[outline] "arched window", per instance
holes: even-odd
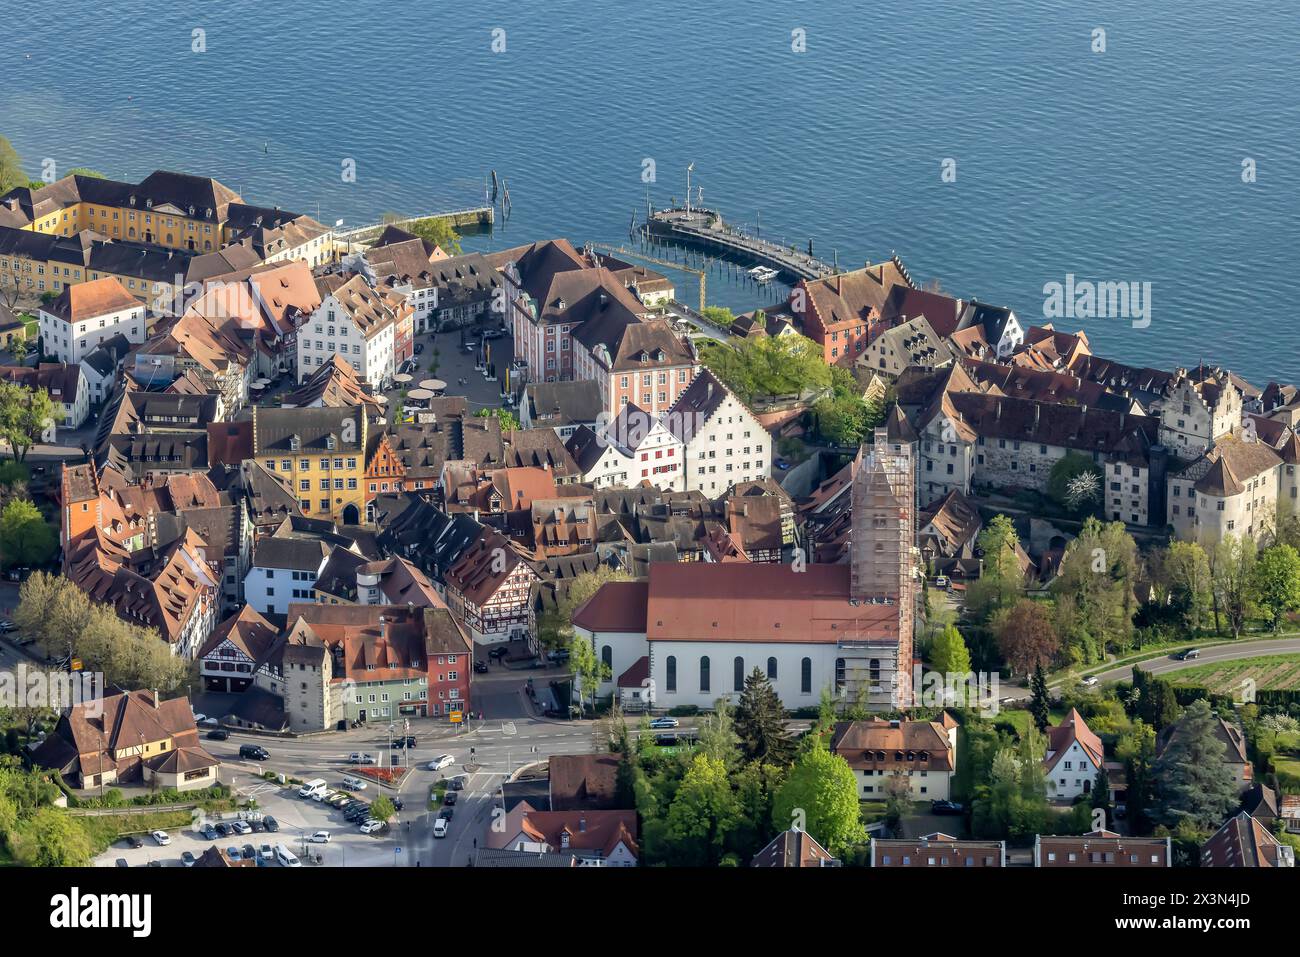
[[[767,675],[768,679],[773,681],[777,680],[778,674],[778,669],[777,660],[775,656],[767,658]]]
[[[733,661],[733,675],[734,691],[739,692],[743,691],[745,674],[743,657],[737,655]]]
[[[666,691],[673,694],[677,689],[677,664],[675,656],[668,656],[666,660]]]
[[[602,662],[605,667],[612,669],[612,647],[606,644],[602,649],[601,656]]]
[[[801,693],[806,694],[812,694],[812,665],[810,657],[804,657],[801,662]]]
[[[710,662],[708,656],[701,656],[699,668],[700,670],[700,692],[706,692],[710,691]]]

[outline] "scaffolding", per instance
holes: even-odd
[[[893,605],[897,612],[898,642],[890,697],[895,708],[909,707],[912,699],[911,678],[916,598],[914,580],[915,505],[915,476],[912,446],[905,442],[890,442],[885,428],[876,429],[871,450],[863,456],[853,483],[850,553],[850,600],[860,603]]]

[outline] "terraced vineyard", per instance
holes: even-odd
[[[1210,692],[1231,695],[1240,689],[1244,680],[1253,679],[1257,690],[1300,690],[1300,655],[1277,655],[1210,663],[1169,674],[1169,678],[1175,685],[1206,687]]]

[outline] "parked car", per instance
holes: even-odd
[[[207,739],[212,740],[223,741],[229,739],[229,732],[224,729],[218,729],[207,732],[206,736]]]
[[[489,658],[504,658],[508,653],[508,649],[504,647],[497,647],[491,649],[489,652]]]
[[[931,802],[931,813],[937,815],[961,815],[964,811],[964,807],[961,803],[945,800],[937,800]]]
[[[319,830],[311,835],[309,839],[310,843],[322,844],[329,843],[330,839],[330,832],[327,830]]]
[[[16,629],[16,625],[11,620],[5,619],[0,619],[0,633],[8,633],[13,631]]]
[[[202,827],[200,831],[203,837],[208,840],[214,840],[219,836],[215,827],[210,823],[205,823]]]
[[[193,853],[187,850],[181,853],[181,862],[184,867],[191,867],[195,865],[197,859]]]
[[[252,844],[244,844],[241,849],[241,855],[244,860],[255,860],[257,856],[256,850]]]
[[[215,830],[218,836],[225,837],[231,833],[230,825],[224,822],[218,822],[215,826]]]
[[[419,355],[423,353],[424,349],[424,343],[421,342],[417,342],[414,347],[414,354]]]
[[[653,729],[668,728],[677,728],[680,723],[678,719],[666,716],[653,719],[650,723],[649,727]]]
[[[446,783],[449,789],[455,791],[460,791],[464,789],[465,785],[465,780],[463,776],[458,776],[448,779]]]
[[[269,752],[264,748],[259,745],[251,744],[240,745],[239,754],[240,758],[245,758],[263,761],[269,759]]]
[[[378,831],[384,827],[382,822],[372,819],[367,819],[361,823],[360,828],[361,833],[366,834],[370,834]]]
[[[263,818],[262,822],[267,832],[276,832],[280,829],[277,820],[273,817],[268,815]]]
[[[118,858],[115,862],[115,866],[120,867],[129,867],[127,860],[123,858]]]
[[[247,822],[240,820],[232,823],[231,828],[232,833],[238,835],[245,835],[252,832],[252,828]]]
[[[939,589],[947,590],[950,586],[950,579],[944,575],[939,575],[934,580],[934,586]]]
[[[242,860],[242,854],[240,848],[234,845],[231,845],[226,849],[225,854],[230,861],[235,862]]]
[[[128,835],[125,839],[126,842],[131,848],[136,849],[143,847],[143,839],[138,835]]]
[[[564,663],[570,660],[570,653],[568,649],[560,649],[549,652],[546,657],[550,661],[556,663]]]
[[[774,461],[774,463],[778,469],[783,471],[790,469],[790,463],[783,458],[777,457]]]
[[[348,776],[343,779],[342,783],[344,787],[351,791],[361,791],[367,789],[367,783],[358,778]]]
[[[449,806],[454,806],[457,802],[458,793],[454,790],[448,790],[445,795],[444,800],[444,805]]]
[[[271,845],[265,843],[260,846],[258,854],[258,862],[259,866],[268,866],[274,862],[275,856],[274,851]]]
[[[428,768],[431,771],[438,771],[454,764],[454,758],[450,755],[444,754],[437,757],[429,763]]]
[[[151,835],[158,846],[168,846],[171,842],[170,837],[165,830],[154,830]]]
[[[474,662],[473,668],[474,672],[479,674],[488,673],[489,669],[487,662],[479,660]]]

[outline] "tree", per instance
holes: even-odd
[[[745,760],[784,765],[789,763],[794,749],[784,727],[785,710],[770,681],[756,666],[745,679],[735,714],[735,728]]]
[[[773,825],[780,832],[802,822],[803,829],[827,849],[839,854],[865,839],[865,830],[860,819],[857,778],[845,759],[830,752],[822,739],[817,738],[796,762],[777,794],[773,804]]]
[[[1185,625],[1193,631],[1199,631],[1211,603],[1211,581],[1209,560],[1204,550],[1198,543],[1172,540],[1161,558],[1161,578],[1166,589],[1170,603],[1180,611]]]
[[[1149,674],[1135,665],[1133,669],[1133,685],[1137,696],[1136,711],[1141,720],[1149,724],[1158,732],[1178,720],[1181,710],[1178,704],[1173,686],[1168,681]]]
[[[1281,544],[1268,547],[1259,555],[1252,571],[1251,581],[1255,597],[1261,609],[1269,616],[1273,632],[1279,631],[1286,614],[1300,607],[1300,554],[1291,545]]]
[[[20,866],[35,867],[79,867],[89,865],[93,851],[91,840],[88,832],[80,820],[55,807],[43,807],[36,810],[27,820],[20,822],[17,830],[9,835],[8,840],[15,860]]]
[[[1057,653],[1059,643],[1049,614],[1042,604],[1029,599],[1021,599],[998,620],[995,627],[999,651],[1013,671],[1023,674],[1051,662]]]
[[[1154,764],[1154,776],[1159,785],[1158,815],[1160,822],[1174,829],[1184,822],[1200,831],[1214,830],[1239,803],[1239,792],[1236,777],[1224,759],[1226,747],[1217,734],[1217,719],[1206,700],[1198,699],[1187,707],[1164,751]]]
[[[505,408],[485,408],[477,411],[475,415],[480,418],[487,418],[494,417],[499,420],[502,433],[521,429],[520,423],[513,412]]]
[[[568,648],[572,640],[572,615],[578,608],[596,594],[605,583],[615,581],[627,581],[631,578],[626,572],[603,565],[593,571],[582,573],[569,581],[566,587],[558,588],[555,606],[539,615],[538,622],[539,637],[547,648]]]
[[[58,549],[58,542],[56,533],[31,501],[17,498],[8,501],[0,512],[0,566],[9,567],[14,565],[35,566],[45,565],[52,560]]]
[[[705,754],[721,762],[730,769],[739,759],[740,738],[737,732],[735,713],[728,698],[716,699],[712,713],[704,716],[697,725],[698,737],[697,752]]]
[[[1011,606],[1022,596],[1024,589],[1024,578],[1016,552],[1018,537],[1010,519],[1005,515],[1000,514],[995,516],[980,533],[977,539],[977,548],[983,557],[980,577],[968,588],[967,609],[974,617],[982,621],[989,621],[999,612]]]
[[[0,439],[8,440],[17,461],[24,460],[30,447],[40,440],[42,434],[56,418],[56,408],[45,389],[30,390],[19,384],[0,380]]]
[[[721,858],[728,837],[740,822],[739,804],[731,788],[725,763],[704,754],[696,754],[669,808],[667,818],[667,837],[673,849],[676,862],[688,866],[716,866]]]
[[[1136,834],[1144,834],[1150,831],[1152,823],[1150,817],[1154,785],[1152,765],[1155,759],[1155,730],[1148,724],[1138,721],[1132,723],[1118,738],[1115,749],[1116,758],[1124,764],[1127,784],[1126,810],[1129,827]]]
[[[707,340],[700,343],[700,360],[730,389],[745,403],[752,403],[755,398],[776,395],[816,393],[830,389],[832,385],[832,368],[826,365],[820,347],[810,339],[797,335],[779,337],[761,336],[746,338],[735,345]]]
[[[945,674],[965,674],[971,671],[971,661],[969,651],[958,629],[950,623],[934,640],[930,649],[930,661],[932,670]]]
[[[406,231],[424,240],[437,246],[450,256],[457,256],[461,254],[460,238],[448,219],[435,217],[416,220],[405,227]]]
[[[1031,699],[1029,708],[1035,726],[1040,733],[1045,733],[1050,724],[1050,706],[1049,693],[1044,670],[1041,661],[1035,665],[1031,685]]]
[[[0,196],[16,187],[28,185],[29,178],[22,168],[21,159],[7,138],[0,136]]]
[[[1133,615],[1137,605],[1134,596],[1138,568],[1136,544],[1121,522],[1104,523],[1091,517],[1085,520],[1078,536],[1067,548],[1053,586],[1056,631],[1065,652],[1072,663],[1088,663],[1104,659],[1108,646],[1126,647],[1133,638]]]
[[[1023,840],[1034,834],[1043,833],[1048,819],[1047,782],[1042,763],[1044,748],[1044,737],[1031,728],[1022,737],[1017,748],[1004,743],[993,756],[987,783],[977,787],[972,818],[972,831],[979,837]]]
[[[596,695],[600,685],[612,679],[612,669],[597,653],[592,643],[584,639],[569,642],[570,659],[569,664],[573,675],[578,679],[584,699],[589,699],[594,710],[596,700]]]
[[[1048,496],[1073,513],[1093,510],[1102,498],[1102,472],[1090,456],[1071,451],[1055,462],[1050,472],[1048,482]]]
[[[910,779],[903,773],[893,773],[886,778],[883,786],[886,797],[886,810],[885,819],[891,831],[896,835],[900,833],[899,829],[903,819],[912,809],[912,799]]]
[[[1256,544],[1252,538],[1227,535],[1216,544],[1211,556],[1211,584],[1217,619],[1218,610],[1222,609],[1234,638],[1239,638],[1251,609],[1253,571],[1257,558]]]
[[[385,795],[381,794],[375,797],[371,803],[369,811],[371,818],[382,823],[387,823],[397,811],[392,800]]]

